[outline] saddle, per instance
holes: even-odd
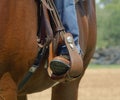
[[[76,47],[74,43],[73,37],[72,37],[71,33],[66,33],[61,21],[59,17],[58,13],[54,4],[53,0],[41,0],[42,4],[41,3],[42,11],[41,18],[42,20],[40,25],[41,28],[39,36],[38,36],[40,41],[39,42],[40,46],[41,44],[43,48],[47,46],[49,46],[49,57],[48,59],[49,63],[57,56],[59,55],[57,53],[59,45],[64,44],[66,45],[69,55],[70,59],[70,69],[65,75],[61,76],[55,76],[52,71],[48,63],[48,67],[47,70],[50,77],[55,80],[70,80],[80,77],[80,76],[83,71],[83,67],[81,66],[80,66],[82,62],[81,60],[82,60],[80,56],[77,51]]]

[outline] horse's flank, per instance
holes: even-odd
[[[32,0],[22,0],[18,1],[14,0],[11,1],[7,0],[2,0],[0,4],[0,43],[0,67],[5,70],[0,70],[1,72],[0,71],[1,75],[3,72],[10,71],[10,72],[14,78],[15,81],[18,82],[18,80],[21,76],[22,75],[23,77],[23,72],[24,74],[26,70],[31,64],[32,63],[37,51],[36,32],[37,26],[36,5],[34,1]]]

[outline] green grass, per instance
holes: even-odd
[[[91,64],[87,67],[90,68],[120,68],[120,65],[99,65]]]

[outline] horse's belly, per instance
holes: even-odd
[[[37,73],[34,73],[30,80],[26,83],[25,87],[20,91],[19,90],[19,94],[28,94],[36,92],[39,92],[49,88],[56,84],[54,80],[53,82],[52,78],[51,80],[49,76],[48,77],[47,69],[40,67],[42,68],[40,68],[35,72]]]

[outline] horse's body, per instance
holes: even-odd
[[[49,78],[47,71],[44,67],[45,63],[45,59],[43,59],[43,63],[42,63],[40,68],[36,71],[32,77],[21,91],[15,92],[17,91],[17,87],[24,75],[32,64],[38,51],[37,43],[36,39],[37,27],[37,8],[36,4],[34,0],[2,0],[0,4],[0,76],[1,80],[0,81],[0,97],[2,94],[2,89],[4,85],[10,87],[11,91],[15,91],[14,92],[14,97],[17,92],[18,96],[18,100],[27,100],[26,95],[26,94],[30,93],[39,92],[48,88],[56,84],[56,82]],[[83,8],[82,10],[79,5],[76,5],[80,30],[80,44],[83,51],[83,58],[84,66],[85,70],[88,65],[91,58],[93,54],[95,49],[96,39],[96,23],[95,4],[95,0],[88,0],[84,1],[84,15],[82,15]],[[79,83],[82,76],[76,80],[70,82],[62,83],[53,87],[52,92],[52,100],[77,100],[78,88]],[[6,100],[16,100],[16,98],[13,98],[15,99],[8,97],[10,98],[6,98]],[[8,87],[5,91],[9,90],[8,92],[10,91]],[[6,82],[5,79],[9,79]],[[10,94],[11,97],[13,94]]]

